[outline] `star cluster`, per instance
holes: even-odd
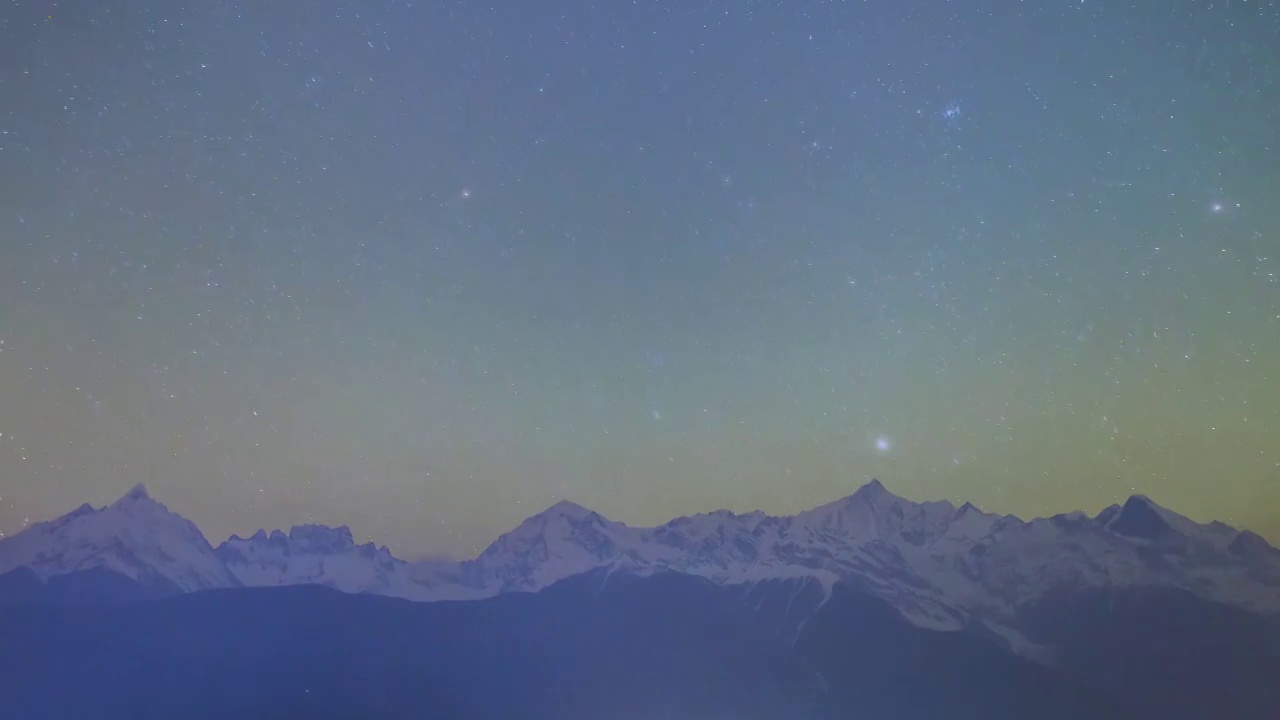
[[[1280,9],[1275,2],[782,2],[404,2],[10,2],[0,12],[0,533],[87,502],[105,503],[139,481],[212,536],[306,522],[342,523],[403,553],[469,554],[526,516],[564,497],[634,524],[719,508],[792,512],[844,495],[873,475],[911,499],[949,499],[1027,516],[1102,507],[1138,491],[1196,519],[1220,519],[1280,537]]]

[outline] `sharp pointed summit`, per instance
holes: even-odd
[[[538,515],[545,516],[563,516],[571,519],[578,520],[585,519],[595,515],[595,512],[583,506],[568,500],[560,500]]]
[[[107,509],[83,508],[0,542],[0,572],[26,566],[43,578],[97,568],[177,592],[236,586],[325,585],[345,592],[378,594],[417,600],[467,600],[511,592],[536,592],[563,580],[596,571],[644,576],[667,573],[697,576],[724,586],[799,579],[819,582],[828,598],[834,583],[846,582],[867,589],[919,627],[956,630],[981,622],[1019,643],[1017,609],[1057,587],[1171,586],[1192,589],[1206,598],[1280,614],[1280,554],[1256,536],[1218,524],[1201,525],[1137,495],[1091,519],[1079,513],[1025,521],[943,501],[918,503],[895,495],[874,478],[848,496],[792,516],[714,511],[677,519],[656,527],[630,527],[570,501],[559,501],[499,537],[476,558],[460,562],[407,563],[371,543],[356,546],[349,528],[307,525],[231,538],[214,552],[194,525],[153,500],[140,484]]]
[[[131,502],[148,501],[152,499],[144,483],[138,483],[116,501],[116,504]]]
[[[218,559],[204,536],[194,524],[152,499],[143,484],[138,484],[109,506],[96,511],[86,505],[51,521],[36,524],[15,536],[0,542],[0,574],[15,567],[29,567],[43,578],[94,569],[116,572],[158,592],[184,592],[240,585]]]
[[[1155,508],[1149,499],[1141,495],[1134,495],[1127,500],[1120,511],[1107,525],[1111,531],[1127,537],[1154,540],[1169,534],[1173,531],[1170,526]]]
[[[914,504],[889,490],[883,482],[876,478],[872,478],[855,490],[850,494],[827,505],[846,504],[863,504],[873,507],[879,507],[887,504],[904,503]]]
[[[887,499],[892,499],[896,500],[901,498],[889,491],[883,483],[877,478],[873,478],[856,490],[850,497],[864,499],[872,501],[879,501]]]
[[[1161,506],[1145,495],[1135,493],[1117,510],[1103,511],[1107,518],[1104,526],[1110,531],[1129,538],[1150,541],[1197,537],[1208,540],[1215,536],[1222,538],[1227,536],[1234,537],[1236,531],[1219,523],[1203,526]]]
[[[907,529],[906,524],[917,524],[925,521],[923,515],[952,514],[956,509],[948,503],[931,503],[917,504],[893,494],[877,479],[873,478],[850,495],[799,514],[796,519],[803,519],[805,523],[827,532],[834,532],[865,539],[895,537]]]

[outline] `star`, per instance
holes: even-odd
[[[920,498],[957,497],[1021,516],[1103,508],[1135,487],[1182,513],[1248,527],[1280,542],[1276,480],[1280,402],[1272,388],[1280,350],[1276,203],[1275,122],[1250,76],[1222,83],[1243,47],[1266,48],[1278,25],[1264,10],[1232,30],[1239,43],[1202,43],[1204,30],[1223,22],[1210,2],[1098,9],[1063,25],[1057,3],[1030,3],[998,26],[986,21],[998,2],[972,0],[940,13],[910,13],[893,3],[819,3],[757,23],[692,2],[675,28],[659,3],[604,3],[597,14],[490,13],[482,3],[461,3],[444,23],[437,3],[363,3],[358,42],[316,45],[326,37],[350,37],[353,18],[292,5],[248,22],[159,2],[154,13],[118,16],[111,3],[78,3],[76,23],[0,22],[0,44],[18,61],[0,88],[0,166],[23,178],[0,193],[0,533],[68,503],[111,501],[143,478],[215,539],[317,519],[355,523],[404,553],[471,553],[571,486],[574,501],[626,522],[655,523],[721,506],[778,513],[829,501],[846,489],[840,471],[873,472]],[[1165,31],[1164,42],[1139,48],[1110,29],[1119,16]],[[1125,73],[1061,64],[1056,47],[1085,47]],[[76,28],[147,39],[97,54]],[[1020,67],[955,62],[1019,47]],[[1183,72],[1184,47],[1196,47],[1203,73]],[[1048,25],[1062,31],[1052,45],[1024,40]],[[876,42],[874,36],[948,39],[915,45]],[[421,508],[463,519],[445,529]]]

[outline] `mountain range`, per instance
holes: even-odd
[[[66,706],[66,712],[30,716],[81,717],[76,697],[138,718],[138,696],[163,676],[167,695],[148,699],[158,716],[364,717],[420,717],[425,705],[455,709],[429,717],[935,717],[1235,717],[1280,718],[1280,655],[1280,553],[1257,534],[1216,523],[1199,524],[1137,495],[1092,517],[1078,512],[1028,521],[943,502],[911,503],[873,480],[847,497],[790,517],[720,511],[680,518],[654,528],[632,528],[565,501],[525,520],[471,560],[406,562],[374,544],[356,545],[348,529],[306,525],[211,545],[194,525],[135,487],[107,508],[83,507],[0,541],[0,661],[25,670],[1,674],[0,697],[27,698],[12,710]],[[118,663],[113,687],[87,663],[66,660],[107,653]],[[173,669],[180,658],[196,661],[202,673],[188,676]],[[223,714],[191,714],[193,698]],[[68,696],[65,686],[96,689]]]

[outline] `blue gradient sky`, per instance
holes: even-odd
[[[0,532],[121,493],[139,480],[218,542],[230,533],[311,521],[342,523],[403,553],[471,554],[523,517],[565,497],[634,524],[719,508],[792,512],[848,493],[872,475],[909,498],[971,500],[987,510],[1032,515],[1102,507],[1138,491],[1197,519],[1218,518],[1280,538],[1280,16],[1277,3],[958,2],[496,2],[247,3],[49,2],[0,7]]]

